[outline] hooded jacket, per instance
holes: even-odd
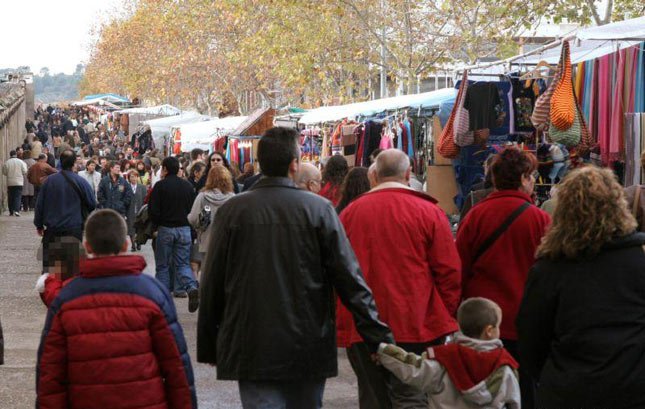
[[[141,274],[146,264],[141,256],[113,256],[82,260],[79,276],[65,282],[61,289],[52,289],[53,300],[49,309],[39,348],[36,376],[37,399],[36,409],[106,409],[124,409],[128,408],[149,409],[196,409],[197,405],[192,369],[182,329],[178,322],[173,301],[167,290],[154,278]]]
[[[411,353],[407,353],[402,349],[393,345],[381,344],[379,348],[379,357],[381,364],[403,382],[428,393],[430,402],[429,409],[451,408],[456,409],[474,409],[478,408],[497,409],[519,409],[521,400],[517,372],[518,364],[504,348],[500,339],[487,341],[470,338],[458,332],[453,343],[430,348],[421,356]]]
[[[198,237],[199,251],[204,254],[207,250],[209,245],[213,222],[217,211],[227,200],[235,196],[232,192],[225,194],[218,189],[201,192],[199,193],[194,202],[191,211],[188,216],[188,220],[191,225],[198,233]],[[207,204],[211,210],[211,224],[204,230],[199,229],[199,216],[203,209]]]

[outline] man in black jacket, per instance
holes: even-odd
[[[168,157],[163,160],[161,173],[163,179],[154,186],[149,201],[148,213],[153,223],[157,228],[157,234],[155,250],[156,277],[171,292],[170,273],[170,266],[172,262],[182,288],[187,292],[189,299],[189,312],[195,312],[199,305],[199,297],[198,284],[194,277],[190,264],[190,256],[192,241],[190,226],[187,217],[191,210],[195,195],[192,185],[188,182],[178,177],[179,163],[175,157]]]
[[[210,244],[203,268],[198,325],[198,361],[217,365],[219,379],[238,380],[242,403],[245,408],[254,407],[261,401],[273,407],[318,408],[322,406],[322,396],[326,378],[337,375],[335,312],[335,293],[353,314],[357,328],[367,344],[375,350],[379,342],[387,342],[393,338],[389,328],[379,320],[372,294],[365,282],[344,230],[331,203],[315,194],[298,189],[292,179],[298,170],[299,151],[296,131],[288,128],[273,128],[265,133],[258,146],[258,157],[264,176],[249,192],[230,199],[216,212]]]

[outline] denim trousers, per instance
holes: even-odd
[[[313,381],[239,381],[239,388],[242,405],[244,409],[317,409],[322,408],[322,403],[325,384],[325,379]]]
[[[8,204],[9,210],[12,215],[16,212],[20,212],[21,208],[22,194],[23,186],[8,186]]]
[[[155,246],[156,278],[170,291],[172,292],[170,272],[171,265],[173,266],[180,286],[177,290],[181,289],[187,291],[198,287],[198,284],[194,277],[190,264],[190,253],[192,241],[190,227],[186,226],[178,227],[169,227],[159,226]]]

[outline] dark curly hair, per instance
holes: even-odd
[[[330,158],[325,166],[323,173],[322,178],[323,183],[329,183],[333,186],[339,187],[343,182],[345,177],[348,173],[349,168],[346,160],[343,156],[339,155],[335,155]]]
[[[522,184],[522,176],[528,176],[537,169],[537,161],[534,155],[528,152],[523,151],[516,147],[507,147],[502,152],[497,155],[492,164],[490,172],[492,174],[493,184],[497,190],[517,190]]]
[[[337,212],[339,213],[358,197],[364,193],[370,190],[370,183],[368,177],[368,169],[363,167],[355,167],[349,171],[344,180],[341,187],[341,199],[337,207]]]

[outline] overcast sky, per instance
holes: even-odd
[[[2,43],[0,47],[0,68],[14,68],[28,64],[35,74],[43,67],[48,67],[52,74],[63,72],[67,74],[73,73],[78,63],[87,62],[89,54],[90,31],[97,21],[102,21],[114,10],[122,4],[123,0],[2,0],[0,4],[0,13],[2,17],[0,25],[0,36]]]

